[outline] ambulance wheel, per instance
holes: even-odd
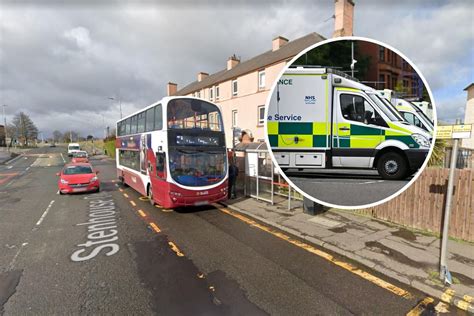
[[[396,152],[387,152],[380,157],[377,164],[377,168],[378,172],[383,179],[390,180],[399,180],[403,179],[407,177],[408,171],[408,164],[405,158],[400,154]]]

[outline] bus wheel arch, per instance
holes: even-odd
[[[384,148],[377,153],[374,162],[373,167],[377,169],[379,174],[383,178],[387,180],[400,180],[406,178],[409,174],[410,169],[408,160],[404,151],[399,148],[395,147],[388,147]]]

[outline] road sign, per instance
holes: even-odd
[[[444,126],[440,126],[438,125],[436,129],[436,138],[439,139],[451,139],[452,137],[453,127],[452,125]]]
[[[458,125],[437,126],[436,133],[436,138],[439,139],[455,139],[470,138],[471,136],[472,128],[472,124],[456,124]]]
[[[472,124],[467,124],[465,125],[454,125],[453,128],[453,138],[471,138]]]

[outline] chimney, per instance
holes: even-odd
[[[176,94],[177,92],[177,85],[176,83],[168,82],[167,87],[167,96],[172,96]]]
[[[354,4],[353,0],[335,0],[335,15],[334,13],[335,23],[333,37],[348,36],[353,36],[353,24]]]
[[[205,78],[209,76],[209,74],[204,72],[199,72],[197,78],[198,82],[200,82]]]
[[[229,57],[229,59],[227,61],[227,70],[231,70],[232,69],[237,65],[240,63],[240,58],[239,60],[235,54],[233,56]]]
[[[289,40],[288,39],[281,36],[278,36],[272,40],[272,51],[275,51],[282,47],[283,45],[287,44]]]

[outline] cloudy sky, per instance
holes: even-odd
[[[29,114],[40,130],[49,135],[54,129],[65,130],[72,128],[84,135],[91,134],[101,137],[106,124],[112,126],[120,116],[118,103],[108,98],[121,99],[124,116],[165,96],[167,81],[174,81],[181,87],[195,80],[199,71],[213,73],[225,67],[227,57],[235,53],[244,60],[271,49],[271,39],[280,34],[292,40],[314,31],[329,38],[334,30],[334,0],[263,1],[219,1],[215,0],[161,1],[133,1],[125,2],[100,0],[64,1],[0,1],[0,104],[7,104],[7,120],[11,120],[15,112],[23,111]],[[451,121],[458,117],[463,118],[466,99],[465,87],[474,80],[474,1],[464,0],[408,0],[404,1],[356,0],[354,35],[374,38],[397,48],[416,64],[426,78],[433,91],[440,119]]]

